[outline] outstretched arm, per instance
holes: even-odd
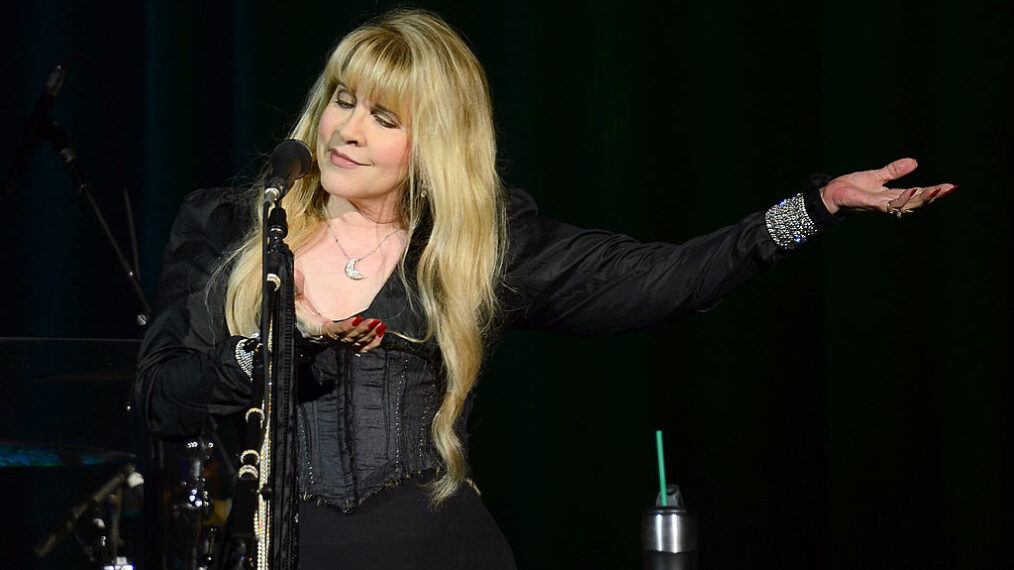
[[[580,335],[615,334],[664,324],[684,314],[710,309],[733,289],[781,260],[793,249],[839,219],[842,213],[855,211],[910,212],[953,191],[953,184],[901,189],[886,188],[885,184],[914,170],[916,163],[911,159],[902,159],[876,170],[858,172],[831,179],[816,175],[806,190],[762,212],[753,213],[737,223],[681,244],[640,243],[628,237],[597,230],[584,230],[539,217],[533,202],[524,192],[512,193],[511,242],[505,305],[515,326]]]

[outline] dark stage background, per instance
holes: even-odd
[[[544,214],[582,226],[607,228],[648,240],[681,241],[716,228],[795,192],[813,171],[841,174],[913,155],[923,164],[904,184],[955,182],[962,188],[944,201],[901,221],[882,215],[855,216],[710,311],[661,330],[614,338],[574,339],[524,332],[511,333],[480,384],[471,433],[475,477],[524,568],[638,568],[640,512],[657,490],[652,430],[664,429],[670,479],[681,484],[702,525],[701,568],[1012,568],[1012,487],[1008,168],[1012,147],[1012,10],[1010,2],[905,1],[655,2],[639,0],[562,3],[517,2],[426,2],[466,35],[491,77],[505,180],[534,194]],[[334,39],[390,2],[295,3],[19,2],[4,5],[0,166],[6,174],[26,118],[51,68],[72,52],[90,58],[72,69],[54,113],[69,131],[118,236],[125,240],[121,187],[130,192],[139,230],[142,280],[150,294],[172,218],[183,196],[195,188],[247,181],[290,124]],[[20,193],[2,200],[5,269],[0,336],[137,338],[136,304],[82,197],[74,192],[51,150],[39,147]],[[136,422],[108,404],[127,391],[124,382],[92,392],[58,383],[31,384],[30,375],[3,373],[0,435],[137,450]],[[29,545],[58,522],[72,503],[106,479],[109,468],[4,472],[1,568],[32,568]],[[40,568],[84,567],[75,545],[64,544]]]

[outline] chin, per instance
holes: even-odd
[[[347,182],[343,180],[333,172],[321,171],[320,184],[323,189],[329,194],[342,197],[347,197],[352,194],[350,186]]]

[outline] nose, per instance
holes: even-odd
[[[363,122],[368,116],[368,111],[364,109],[361,105],[357,105],[348,114],[345,121],[338,127],[338,133],[345,144],[356,146],[362,146],[365,142],[365,136],[363,130]]]

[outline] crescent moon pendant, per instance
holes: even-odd
[[[348,261],[345,267],[345,273],[348,278],[355,280],[359,280],[364,279],[365,276],[358,272],[354,264],[359,260],[354,258]]]

